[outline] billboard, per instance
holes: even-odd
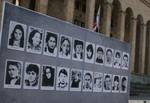
[[[46,103],[50,102],[55,103],[120,103],[128,103],[130,84],[130,71],[129,67],[130,55],[130,45],[112,38],[105,37],[103,34],[93,32],[89,30],[79,27],[67,22],[45,15],[20,7],[7,3],[5,3],[3,15],[1,38],[0,53],[1,62],[0,63],[0,101],[3,103]]]

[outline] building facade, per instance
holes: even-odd
[[[6,0],[13,3],[41,13],[61,19],[79,26],[92,30],[94,22],[96,22],[96,17],[99,6],[101,7],[100,14],[100,28],[98,31],[111,38],[112,37],[129,43],[132,47],[131,58],[132,56],[131,63],[131,71],[132,75],[131,82],[131,89],[130,98],[133,99],[150,99],[150,0]],[[0,5],[1,5],[0,12],[2,11],[2,0],[1,0]]]

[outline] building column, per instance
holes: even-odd
[[[108,2],[105,2],[104,7],[103,19],[104,17],[103,21],[102,30],[102,34],[103,32],[106,36],[110,37],[111,27],[111,22],[112,8],[112,4]]]
[[[86,17],[85,15],[86,25],[85,23],[86,27],[87,28],[92,30],[94,21],[94,17],[95,5],[95,0],[87,0],[86,5]]]
[[[126,13],[124,11],[120,11],[119,16],[119,24],[117,30],[118,28],[118,34],[116,35],[120,35],[120,40],[123,41],[124,41],[125,31],[125,17]]]
[[[71,22],[73,22],[74,10],[75,0],[65,0],[65,20]]]
[[[131,59],[130,58],[131,62],[130,60],[131,67],[130,65],[131,71],[133,74],[135,70],[134,66],[135,64],[135,55],[136,41],[136,31],[137,19],[133,18],[132,19],[132,27],[131,32],[132,36],[131,45],[132,49],[131,47],[131,57],[130,55]]]
[[[141,39],[142,41],[140,45],[141,52],[140,53],[140,60],[141,60],[140,64],[141,62],[140,67],[141,65],[140,70],[141,68],[140,73],[143,74],[144,74],[145,68],[145,55],[146,41],[146,25],[144,24],[142,24],[143,31],[142,32]]]
[[[36,11],[40,12],[44,14],[47,14],[48,2],[50,0],[36,0]]]

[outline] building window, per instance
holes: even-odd
[[[147,24],[146,37],[146,46],[145,50],[146,48],[145,53],[145,71],[144,71],[146,75],[150,75],[150,70],[149,72],[150,64],[150,45],[149,47],[150,41],[150,21],[148,21]]]
[[[139,16],[138,14],[137,19],[136,34],[136,39],[135,43],[136,41],[135,50],[135,64],[134,69],[135,67],[135,73],[139,73],[137,74],[141,73],[141,69],[145,69],[143,68],[141,68],[141,60],[142,54],[141,56],[142,50],[142,45],[141,47],[142,43],[142,37],[141,39],[143,32],[143,28],[144,30],[142,23],[143,25],[143,18],[140,14]]]
[[[36,0],[30,0],[29,9],[34,10],[35,10],[35,8]]]
[[[85,20],[86,6],[86,0],[75,0],[75,4],[74,17],[73,23],[76,25],[83,27],[85,27]]]

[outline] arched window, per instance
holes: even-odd
[[[75,9],[74,7],[75,11],[74,9],[73,23],[79,26],[84,27],[85,27],[85,21],[86,7],[86,2],[88,1],[84,0],[75,0]]]
[[[109,34],[113,37],[118,38],[120,37],[120,34],[118,32],[119,25],[120,21],[119,23],[120,15],[119,15],[121,11],[121,2],[120,4],[119,0],[114,0],[113,3],[112,15],[111,20],[111,34]]]
[[[135,53],[135,67],[134,65],[135,69],[134,68],[135,72],[136,73],[140,73],[140,72],[142,68],[140,68],[141,66],[141,58],[140,58],[142,54],[141,55],[142,51],[142,46],[141,48],[142,40],[143,28],[144,30],[143,25],[144,21],[143,23],[143,18],[140,14],[139,16],[138,14],[137,19],[136,34],[136,38]]]
[[[30,0],[29,9],[34,10],[35,10],[36,0]]]
[[[145,72],[144,70],[145,74],[150,75],[150,21],[147,22],[146,36],[146,46],[145,50],[146,48],[145,53]]]
[[[131,32],[133,28],[132,23],[133,13],[131,8],[127,8],[126,10],[125,23],[125,32],[124,41],[125,41],[129,43],[131,43],[132,37],[132,32]]]

